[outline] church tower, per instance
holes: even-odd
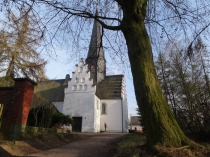
[[[104,53],[103,49],[102,42],[101,28],[99,23],[95,20],[94,19],[94,23],[92,31],[91,40],[90,42],[88,54],[86,60],[86,64],[88,64],[88,68],[91,74],[91,78],[93,79],[93,84],[95,85],[101,82],[105,78],[106,74],[106,62]]]

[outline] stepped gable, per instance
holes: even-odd
[[[69,75],[67,75],[65,79],[50,80],[46,81],[39,82],[37,88],[36,86],[34,93],[35,91],[35,94],[39,95],[47,101],[49,102],[53,102],[64,101],[64,90],[68,85],[68,81],[71,80]]]
[[[123,75],[112,75],[110,76],[106,76],[104,80],[100,83],[97,85],[96,94],[100,99],[121,99],[122,83],[122,81]]]

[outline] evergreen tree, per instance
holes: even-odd
[[[172,108],[176,118],[179,124],[185,133],[189,135],[195,139],[203,140],[208,139],[210,131],[209,126],[206,122],[209,122],[209,105],[209,92],[208,88],[209,80],[208,72],[209,70],[207,65],[209,56],[208,57],[207,52],[205,46],[200,38],[199,38],[192,47],[192,51],[191,56],[187,57],[184,55],[184,48],[180,46],[182,44],[177,44],[181,47],[176,47],[175,45],[171,46],[170,45],[170,49],[166,49],[167,53],[164,54],[162,53],[159,54],[155,63],[157,72],[161,85],[164,94],[168,102]]]
[[[45,60],[41,58],[40,54],[36,50],[36,49],[41,41],[42,40],[41,35],[41,31],[38,26],[38,24],[34,17],[29,15],[29,11],[21,11],[20,17],[15,16],[11,11],[10,17],[10,21],[6,22],[5,21],[1,21],[2,28],[0,32],[0,77],[1,75],[0,82],[0,86],[11,86],[13,81],[12,79],[15,77],[25,77],[33,79],[36,81],[46,78],[44,73],[44,69],[46,62]]]

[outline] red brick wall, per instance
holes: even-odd
[[[10,101],[10,97],[7,96],[10,96],[13,89],[14,88],[6,87],[0,87],[0,103],[3,104],[8,104]]]
[[[34,84],[35,86],[37,84],[29,79],[21,78],[16,78],[18,79],[13,79],[15,80],[15,84],[13,88],[0,88],[0,103],[3,103],[4,105],[4,113],[2,129],[7,130],[13,131],[12,128],[13,127],[17,124],[26,124],[27,122],[28,114],[30,109],[30,105],[32,100],[34,88]]]

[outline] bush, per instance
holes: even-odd
[[[57,125],[55,124],[64,125],[69,125],[73,123],[73,119],[68,115],[64,115],[63,113],[58,112],[54,114],[53,115],[51,125],[51,127]]]
[[[66,125],[74,124],[72,119],[69,115],[65,115],[56,110],[54,106],[53,108],[52,105],[47,105],[49,106],[44,105],[40,105],[36,107],[31,109],[29,113],[27,124],[27,126],[43,127],[46,128],[52,127],[58,125],[58,127],[65,124]]]

